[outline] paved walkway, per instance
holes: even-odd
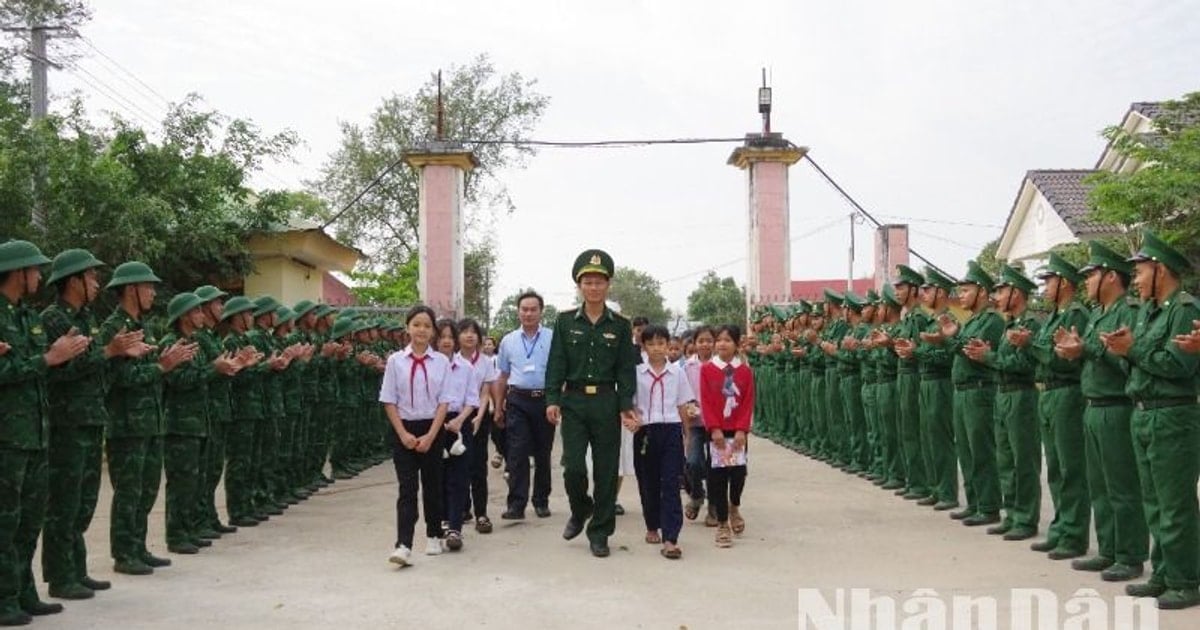
[[[743,512],[748,522],[746,534],[728,551],[713,547],[713,532],[698,522],[687,522],[680,542],[685,557],[676,563],[660,558],[656,547],[645,544],[635,483],[626,483],[620,499],[630,512],[619,519],[610,559],[592,559],[583,536],[567,544],[560,536],[567,510],[559,471],[554,471],[553,517],[509,524],[499,520],[502,479],[494,470],[491,503],[497,531],[489,536],[467,533],[463,552],[435,557],[414,554],[415,566],[400,570],[386,562],[393,541],[395,484],[390,464],[373,468],[354,480],[342,481],[266,523],[225,537],[197,556],[171,556],[175,565],[147,577],[114,576],[108,556],[108,487],[90,534],[92,576],[113,581],[113,588],[86,602],[66,602],[66,613],[34,621],[35,628],[395,628],[673,628],[706,629],[797,628],[799,588],[820,588],[833,603],[833,588],[871,588],[874,596],[908,594],[927,587],[948,600],[955,595],[1000,597],[1001,628],[1008,627],[1009,588],[1047,588],[1065,600],[1081,587],[1093,588],[1111,607],[1122,588],[1028,550],[1028,543],[1004,542],[907,502],[864,481],[761,440],[755,441]],[[1200,628],[1200,609],[1161,615],[1161,628]],[[165,556],[161,496],[151,524],[151,550]],[[1053,514],[1046,505],[1043,523]]]

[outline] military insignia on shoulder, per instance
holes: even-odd
[[[34,326],[30,328],[30,333],[34,335],[39,335],[43,334],[43,330],[41,326]]]

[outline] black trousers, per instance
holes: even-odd
[[[509,489],[507,505],[510,510],[523,511],[530,501],[530,456],[534,461],[532,504],[536,507],[547,507],[551,488],[551,453],[556,427],[547,421],[545,414],[545,399],[528,397],[513,393],[507,396],[505,420],[507,440],[506,469],[509,474]]]
[[[422,453],[406,448],[394,431],[390,435],[393,457],[393,462],[398,483],[398,495],[396,504],[397,526],[396,546],[412,548],[414,531],[418,516],[417,503],[418,489],[421,494],[427,538],[441,538],[442,502],[442,456],[443,450],[436,439],[428,452]],[[405,420],[404,427],[415,436],[420,437],[429,432],[433,420]]]
[[[487,515],[488,483],[488,440],[493,430],[500,431],[493,426],[493,413],[489,410],[481,419],[479,429],[474,435],[465,457],[469,458],[470,490],[464,502],[463,512],[471,511],[473,503],[474,515],[478,517]]]
[[[461,430],[466,451],[460,455],[451,455],[443,458],[443,470],[444,514],[442,520],[448,521],[449,530],[461,533],[464,513],[463,506],[469,503],[470,469],[470,458],[475,448],[471,422],[464,422]],[[441,434],[437,448],[448,454],[452,446],[458,439],[458,434],[444,429]],[[448,415],[457,415],[458,412],[448,412]]]
[[[740,506],[742,493],[744,489],[747,470],[746,465],[727,467],[713,467],[710,461],[707,478],[708,488],[708,500],[715,510],[718,521],[723,523],[729,521],[729,505]],[[731,431],[724,431],[727,440],[732,440],[735,434]]]
[[[653,423],[642,426],[634,436],[634,463],[645,524],[647,531],[661,531],[662,540],[676,544],[683,524],[682,504],[679,489],[679,480],[684,463],[681,423]]]

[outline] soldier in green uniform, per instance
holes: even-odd
[[[997,460],[1005,515],[1003,521],[987,530],[991,535],[1003,535],[1005,540],[1024,540],[1036,536],[1039,524],[1041,500],[1041,457],[1037,427],[1037,392],[1034,385],[1035,362],[1031,354],[1014,345],[1013,340],[1024,334],[1036,334],[1041,325],[1028,314],[1028,298],[1036,289],[1035,283],[1013,267],[1004,265],[996,289],[996,302],[1008,318],[1005,333],[998,347],[983,339],[970,339],[964,349],[968,357],[993,369],[997,376],[997,394],[994,420],[997,450]]]
[[[255,505],[261,512],[271,516],[281,515],[288,506],[277,493],[278,487],[276,464],[279,446],[280,426],[285,420],[282,373],[286,366],[286,359],[282,356],[274,339],[278,303],[272,296],[261,296],[254,301],[255,309],[252,314],[255,328],[250,332],[250,341],[260,353],[267,357],[266,363],[267,367],[263,374],[263,385],[265,405],[263,421],[256,425],[253,462],[255,483],[253,492]]]
[[[157,498],[162,475],[163,412],[161,402],[163,376],[194,357],[197,350],[196,344],[182,341],[155,351],[158,342],[151,331],[144,329],[144,318],[152,309],[159,279],[148,266],[133,260],[117,266],[106,288],[118,292],[119,306],[101,325],[100,342],[106,344],[119,334],[143,329],[143,343],[152,349],[139,356],[114,358],[110,364],[112,378],[107,398],[109,421],[106,438],[109,475],[113,488],[110,530],[110,546],[116,572],[132,575],[147,575],[156,567],[169,566],[170,561],[151,555],[146,546],[147,518]]]
[[[857,337],[856,349],[860,359],[860,377],[862,384],[860,395],[864,415],[865,429],[865,468],[859,475],[879,485],[885,483],[882,467],[881,445],[878,421],[878,371],[876,358],[871,341],[872,332],[876,329],[881,312],[879,294],[873,289],[869,289],[865,297],[865,305],[862,312],[861,335]]]
[[[196,515],[198,535],[206,539],[217,539],[223,534],[236,532],[236,527],[228,526],[221,522],[216,508],[215,493],[224,469],[229,432],[233,421],[232,400],[233,375],[222,375],[212,379],[208,384],[208,419],[207,436],[204,441],[201,463],[202,476]],[[238,360],[238,371],[253,364],[255,354],[252,348],[241,348],[238,352],[226,351],[216,329],[223,319],[225,292],[211,285],[203,285],[193,292],[202,301],[203,326],[193,334],[200,346],[200,353],[207,357],[227,355]]]
[[[793,393],[796,399],[796,417],[793,443],[797,445],[798,452],[812,454],[812,426],[811,389],[812,371],[806,355],[811,347],[803,336],[810,326],[811,306],[808,302],[802,300],[797,305],[795,338],[789,351],[791,355],[796,376],[796,387]]]
[[[897,372],[897,394],[899,438],[905,465],[906,487],[898,490],[897,494],[908,500],[920,500],[931,496],[920,428],[920,382],[919,363],[914,355],[904,356],[899,354],[895,341],[917,341],[920,333],[928,328],[929,317],[920,307],[918,291],[925,281],[922,275],[905,265],[897,265],[898,275],[893,287],[902,309],[901,321],[894,333],[883,338],[899,356]]]
[[[586,521],[591,553],[597,557],[609,556],[608,537],[614,532],[616,491],[621,425],[633,432],[639,424],[632,407],[636,384],[635,369],[637,358],[632,340],[632,326],[628,319],[611,311],[605,303],[614,267],[612,259],[606,252],[592,249],[579,254],[573,266],[572,276],[583,298],[582,306],[561,313],[555,322],[546,372],[546,418],[555,425],[562,424],[564,481],[572,512],[562,535],[569,541],[583,531]],[[592,455],[594,491],[589,497],[585,454],[590,446]]]
[[[110,588],[109,582],[92,579],[87,574],[87,552],[84,535],[92,520],[98,500],[101,474],[103,434],[107,418],[104,402],[104,388],[108,358],[122,356],[136,343],[141,341],[141,332],[118,335],[104,347],[95,342],[83,353],[47,374],[50,424],[49,465],[49,494],[43,538],[42,569],[51,596],[63,599],[90,599],[95,591]],[[41,315],[47,339],[52,342],[74,330],[88,336],[99,335],[99,325],[90,305],[100,293],[96,269],[105,265],[86,250],[72,249],[58,254],[54,259],[48,284],[56,288],[57,298]]]
[[[838,364],[838,378],[843,407],[844,424],[843,431],[843,442],[847,465],[845,469],[847,473],[855,474],[867,469],[869,452],[866,442],[866,422],[863,402],[862,357],[859,351],[861,341],[868,330],[861,319],[867,301],[851,291],[847,291],[844,296],[846,330],[838,345],[836,357]]]
[[[310,496],[305,492],[299,489],[292,477],[292,462],[297,446],[298,431],[301,431],[300,424],[302,402],[301,395],[301,362],[294,359],[280,375],[283,408],[284,412],[280,419],[278,448],[274,458],[276,474],[275,496],[291,506]],[[277,348],[289,347],[298,341],[293,334],[295,313],[289,308],[280,304],[276,309],[276,323],[273,339]]]
[[[828,419],[826,398],[825,373],[826,356],[820,345],[821,338],[825,325],[825,314],[823,302],[813,302],[809,320],[809,328],[805,333],[806,348],[805,355],[810,370],[809,401],[811,435],[810,450],[812,456],[821,461],[827,461],[829,457],[829,447],[827,427]]]
[[[1135,263],[1135,285],[1143,303],[1133,328],[1124,327],[1100,337],[1109,352],[1125,358],[1131,367],[1126,392],[1135,403],[1131,426],[1146,519],[1154,544],[1151,553],[1152,575],[1147,583],[1127,586],[1126,593],[1138,597],[1156,597],[1159,609],[1177,609],[1200,605],[1200,508],[1197,501],[1197,483],[1200,476],[1200,408],[1196,400],[1198,356],[1184,352],[1175,342],[1176,335],[1188,335],[1200,314],[1195,298],[1181,289],[1180,276],[1192,268],[1188,259],[1147,229],[1140,250],[1129,261]]]
[[[880,487],[885,490],[898,490],[907,487],[902,447],[900,437],[898,397],[897,388],[898,358],[888,344],[888,340],[895,337],[899,331],[902,305],[892,285],[884,285],[881,294],[879,324],[869,339],[876,369],[876,384],[875,389],[881,438],[882,473],[884,480]]]
[[[50,262],[33,243],[18,240],[0,244],[0,338],[7,350],[0,355],[0,408],[4,411],[0,425],[0,625],[22,625],[30,622],[30,615],[44,615],[62,612],[62,605],[42,602],[37,593],[32,570],[32,561],[46,508],[48,477],[47,451],[50,435],[46,378],[48,371],[84,353],[92,339],[72,329],[49,344],[40,316],[24,300],[38,291],[41,276],[40,267]]]
[[[950,373],[954,358],[953,353],[941,343],[940,323],[936,319],[948,313],[950,295],[954,291],[955,281],[931,266],[925,269],[926,282],[922,289],[922,304],[930,316],[925,328],[919,334],[919,343],[908,342],[908,352],[917,358],[921,377],[919,400],[921,419],[921,434],[931,496],[918,501],[918,505],[931,506],[936,510],[941,511],[958,508],[958,462],[955,448],[953,414],[946,411],[953,409],[953,387]]]
[[[196,554],[200,547],[211,546],[211,542],[200,537],[198,527],[201,521],[197,513],[203,481],[202,458],[209,425],[208,409],[210,404],[208,392],[209,382],[219,374],[230,376],[236,371],[234,361],[222,353],[211,356],[206,354],[197,334],[204,325],[203,301],[193,293],[186,292],[175,295],[169,303],[167,325],[173,330],[160,341],[166,346],[181,342],[198,345],[196,357],[164,376],[165,425],[163,447],[163,462],[166,475],[166,538],[169,552],[180,554]]]
[[[968,261],[968,273],[957,284],[959,306],[971,314],[964,324],[948,313],[939,316],[940,338],[931,338],[931,342],[942,345],[953,354],[951,377],[954,386],[953,411],[955,446],[962,472],[966,504],[964,509],[951,514],[951,519],[962,520],[965,526],[991,525],[1000,522],[1001,497],[999,476],[996,464],[996,437],[994,425],[995,401],[995,375],[990,368],[967,357],[962,350],[972,340],[980,340],[995,347],[999,345],[1005,324],[1002,317],[990,308],[989,299],[995,280],[975,261]]]
[[[1059,331],[1082,330],[1088,321],[1087,309],[1075,299],[1076,287],[1082,279],[1077,269],[1057,254],[1051,253],[1046,268],[1039,271],[1038,277],[1045,282],[1045,301],[1052,306],[1052,312],[1035,337],[1025,333],[1017,337],[1020,346],[1033,355],[1037,362],[1036,380],[1040,392],[1038,406],[1040,425],[1046,461],[1047,479],[1056,513],[1047,531],[1047,539],[1032,546],[1035,551],[1049,552],[1049,557],[1055,560],[1075,558],[1085,554],[1089,545],[1090,513],[1083,425],[1084,400],[1080,386],[1081,365],[1058,357],[1054,351],[1054,340]]]
[[[825,421],[827,436],[830,447],[831,464],[838,468],[847,468],[846,421],[840,382],[840,369],[836,356],[841,341],[850,328],[843,316],[844,297],[841,293],[827,289],[824,293],[825,301],[825,326],[822,331],[820,347],[826,356],[824,377],[826,414]]]
[[[1127,581],[1141,576],[1148,551],[1149,534],[1142,508],[1143,503],[1130,427],[1133,405],[1125,390],[1128,378],[1128,364],[1122,359],[1105,351],[1100,335],[1135,325],[1137,310],[1126,298],[1134,265],[1098,241],[1090,241],[1090,261],[1080,272],[1086,278],[1087,300],[1095,305],[1083,330],[1061,330],[1056,335],[1056,354],[1065,361],[1082,361],[1081,388],[1087,403],[1083,419],[1089,494],[1092,506],[1098,550],[1095,557],[1073,561],[1072,568],[1085,571],[1099,571],[1105,581]]]
[[[309,467],[309,473],[317,486],[324,487],[333,483],[334,479],[324,475],[325,465],[330,456],[331,430],[335,423],[338,395],[338,353],[341,347],[331,335],[336,309],[327,305],[320,305],[314,312],[315,321],[313,325],[314,342],[320,346],[319,356],[315,360],[319,376],[318,381],[317,400],[311,423],[311,451]]]
[[[243,296],[232,297],[224,306],[222,320],[226,326],[223,346],[227,352],[239,352],[244,348],[251,348],[253,365],[248,365],[235,376],[231,386],[233,421],[229,427],[226,455],[227,464],[225,478],[226,505],[230,524],[237,527],[252,527],[270,517],[259,510],[254,501],[255,469],[255,438],[259,424],[265,422],[265,391],[263,385],[263,375],[268,368],[265,362],[266,355],[253,345],[252,335],[254,302]]]

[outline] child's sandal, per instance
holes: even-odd
[[[658,532],[656,531],[648,531],[645,536],[645,542],[648,544],[661,544],[662,540]]]
[[[667,548],[665,547],[660,550],[661,555],[665,558],[672,560],[680,559],[682,554],[681,550],[677,547]]]
[[[689,501],[685,508],[685,517],[689,520],[695,520],[698,516],[700,506],[700,502],[693,500],[694,501]]]
[[[732,546],[733,540],[732,533],[728,524],[724,524],[719,525],[715,540],[716,546],[720,548],[727,548]]]

